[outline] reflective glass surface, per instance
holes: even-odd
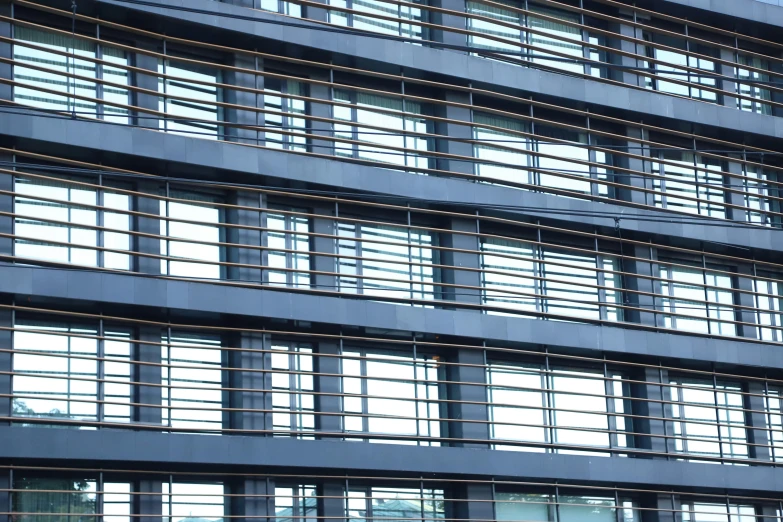
[[[358,416],[345,415],[344,422],[345,431],[352,433],[367,433],[379,435],[390,435],[430,437],[440,437],[439,417],[438,364],[437,358],[421,355],[416,357],[386,354],[357,349],[347,349],[342,352],[347,357],[342,359],[342,392],[353,396],[343,397],[343,409],[346,414],[354,413]],[[387,439],[390,443],[403,444],[439,445],[439,442],[397,440]],[[369,442],[384,442],[378,438],[368,438]]]
[[[222,359],[221,342],[219,338],[174,332],[170,338],[164,335],[161,340],[161,361],[163,365],[161,369],[162,420],[163,425],[180,428],[207,430],[219,429],[223,426],[222,397]]]
[[[14,58],[17,62],[13,69],[15,80],[24,85],[14,87],[14,101],[26,105],[48,110],[74,112],[80,116],[99,118],[115,123],[128,124],[128,110],[122,106],[129,105],[129,91],[122,87],[130,84],[127,70],[110,65],[129,66],[125,52],[104,44],[97,45],[91,42],[60,34],[18,25],[13,27],[15,40],[29,43],[37,48],[20,43],[14,44]],[[99,64],[88,59],[99,59],[109,63]],[[104,80],[111,83],[102,84],[91,80]],[[103,101],[116,104],[99,103]]]
[[[130,210],[130,196],[79,184],[49,180],[16,178],[15,187],[17,195],[15,199],[15,231],[19,238],[15,239],[15,254],[21,257],[61,263],[69,263],[87,266],[101,266],[113,269],[130,270],[130,256],[121,252],[130,250],[131,235],[124,233],[130,230],[130,218],[128,214],[95,209],[101,205],[110,209]],[[104,247],[108,251],[99,251],[95,247]]]
[[[612,447],[626,447],[628,442],[624,434],[608,433],[627,429],[623,416],[613,416],[608,413],[625,413],[624,392],[620,374],[610,373],[605,382],[602,372],[586,370],[561,369],[555,368],[548,373],[543,365],[491,363],[487,374],[490,423],[490,435],[493,439],[542,443],[536,446],[503,446],[501,442],[495,446],[499,449],[537,452],[554,451],[561,453],[585,453],[578,450],[552,449],[551,444],[565,444],[573,446]],[[600,452],[592,452],[596,455],[608,455]]]
[[[749,454],[745,424],[742,390],[739,384],[718,382],[716,387],[712,382],[685,378],[670,378],[671,387],[667,387],[671,402],[671,417],[679,421],[673,423],[675,439],[671,443],[677,452],[724,458],[748,458]]]

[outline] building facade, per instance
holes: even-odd
[[[769,0],[0,0],[0,522],[434,521],[599,522],[780,522],[783,517],[783,166],[783,4]]]

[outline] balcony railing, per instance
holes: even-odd
[[[12,415],[1,418],[16,425],[70,427],[76,429],[116,428],[150,431],[327,439],[436,446],[470,443],[502,450],[584,454],[630,458],[656,458],[776,466],[783,460],[783,379],[732,372],[695,370],[663,361],[651,364],[530,349],[442,341],[424,336],[409,338],[322,333],[316,330],[221,326],[208,321],[199,325],[4,304],[1,309],[14,312],[14,323],[4,328],[13,332],[13,345],[0,351],[12,355],[12,367],[0,373],[12,376],[10,387],[0,392],[13,406]]]

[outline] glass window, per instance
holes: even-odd
[[[413,0],[407,5],[403,4],[399,5],[381,0],[329,0],[328,4],[335,7],[351,9],[358,13],[333,10],[329,10],[329,21],[334,24],[352,27],[363,30],[421,40],[423,32],[423,26],[414,22],[424,21],[424,13],[422,9],[409,4],[424,4],[424,0]],[[397,20],[387,20],[392,17]]]
[[[770,90],[756,84],[742,83],[742,81],[755,81],[763,83],[770,82],[770,75],[763,72],[770,70],[770,64],[768,60],[760,57],[741,54],[737,55],[737,62],[740,67],[735,68],[735,75],[741,81],[735,85],[738,93],[752,99],[742,98],[737,98],[737,105],[740,110],[759,113],[760,114],[772,114],[772,106],[768,103],[772,98]]]
[[[162,516],[164,522],[222,522],[227,511],[226,498],[224,494],[224,485],[217,483],[167,482],[163,482],[162,496],[163,504]]]
[[[757,522],[755,507],[751,505],[745,505],[718,503],[690,502],[683,502],[681,507],[682,511],[682,518],[683,522]]]
[[[346,414],[359,414],[355,416],[347,415],[344,419],[344,430],[350,433],[365,433],[381,435],[398,435],[410,437],[440,437],[439,425],[438,358],[420,354],[416,357],[375,352],[358,349],[345,349],[342,361],[342,392],[351,395],[343,398],[343,409]],[[370,438],[369,442],[388,442],[400,444],[440,445],[426,440],[418,441]]]
[[[17,42],[28,42],[31,46],[18,43],[14,44],[14,80],[24,84],[14,87],[14,101],[38,108],[59,111],[75,111],[77,115],[102,119],[117,123],[128,124],[128,110],[121,106],[129,104],[129,91],[121,86],[129,85],[127,70],[122,67],[129,65],[124,51],[102,44],[97,44],[56,33],[47,32],[23,26],[14,26],[14,37]],[[110,63],[98,64],[88,59],[99,59]],[[97,83],[91,79],[111,82],[115,85]],[[111,105],[92,100],[97,100],[122,105]],[[75,78],[66,74],[76,74]]]
[[[500,521],[551,522],[581,522],[585,521],[596,522],[637,522],[641,519],[634,503],[630,500],[621,498],[618,504],[614,496],[599,496],[561,495],[557,496],[558,504],[555,495],[550,494],[495,492],[495,506],[496,520]]]
[[[308,86],[300,81],[264,78],[264,109],[275,112],[264,112],[264,124],[266,128],[264,135],[266,147],[289,150],[307,151],[307,120],[301,116],[306,115],[306,101],[295,96],[308,97]],[[279,133],[274,132],[275,127],[287,132]]]
[[[220,208],[209,204],[218,202],[218,198],[206,195],[171,190],[169,196],[174,199],[189,200],[193,202],[160,200],[159,205],[160,216],[169,218],[160,220],[160,235],[172,238],[171,240],[160,240],[160,253],[169,259],[161,259],[161,274],[177,276],[213,279],[219,279],[221,275],[221,249],[219,243],[224,232],[220,226],[223,216]],[[213,244],[204,244],[200,242],[208,242]]]
[[[682,50],[663,49],[647,45],[646,52],[648,57],[661,61],[663,63],[644,63],[656,72],[655,77],[647,79],[646,87],[668,93],[715,103],[719,100],[715,89],[719,88],[717,77],[718,73],[715,61],[707,58],[720,55],[717,49],[692,42],[688,42],[683,38],[679,38],[657,33],[644,33],[644,39],[665,46]]]
[[[759,273],[759,277],[753,279],[755,296],[757,312],[758,334],[757,338],[767,341],[779,342],[783,341],[783,281],[774,279],[771,274]]]
[[[564,71],[580,74],[589,74],[601,77],[601,70],[582,63],[585,58],[585,48],[581,42],[583,40],[579,14],[563,10],[530,4],[525,12],[526,3],[513,0],[504,0],[489,5],[479,2],[467,1],[467,13],[494,19],[518,27],[512,27],[470,17],[468,19],[468,30],[525,44],[532,47],[524,47],[492,38],[473,35],[469,35],[468,40],[470,47],[495,51],[509,51],[518,55],[522,53],[526,60]],[[589,49],[589,58],[602,61],[606,61],[602,53],[594,49]],[[590,43],[601,45],[603,39],[596,35],[590,35]],[[571,58],[580,62],[569,62]]]
[[[97,522],[102,519],[111,522],[130,522],[131,499],[130,482],[103,482],[100,488],[98,481],[90,478],[72,478],[29,476],[18,476],[14,475],[13,487],[16,491],[12,495],[12,509],[14,513],[27,513],[23,515],[16,515],[12,518],[18,522]],[[99,507],[97,491],[103,490],[102,509]],[[95,515],[102,512],[103,516]]]
[[[735,320],[732,278],[726,274],[696,268],[662,265],[660,270],[663,311],[678,315],[664,316],[664,323],[667,328],[731,336],[737,335],[736,325],[730,322]]]
[[[489,163],[475,162],[475,173],[480,176],[490,178],[519,183],[535,184],[535,173],[524,168],[535,166],[535,158],[527,153],[532,147],[530,138],[518,134],[530,131],[530,125],[525,121],[513,119],[476,112],[474,116],[473,135],[477,141],[474,145],[474,155],[477,159],[507,164],[510,166],[505,166]],[[507,129],[513,132],[505,132],[500,129]]]
[[[287,15],[294,17],[302,17],[302,12],[301,7],[299,4],[282,0],[254,0],[254,3],[258,4],[258,8],[269,11]]]
[[[266,215],[267,237],[267,260],[269,268],[267,275],[269,284],[277,286],[288,286],[298,288],[307,288],[311,285],[310,240],[310,222],[308,217],[289,213],[279,213],[272,210]]]
[[[743,183],[745,192],[743,196],[745,200],[744,204],[747,208],[746,215],[746,220],[752,223],[758,223],[767,226],[781,227],[781,202],[777,198],[783,196],[782,186],[778,184],[780,179],[778,171],[752,165],[743,165],[744,173]]]
[[[521,241],[488,238],[482,241],[481,265],[482,269],[483,302],[488,305],[526,311],[563,315],[593,319],[621,320],[620,308],[592,304],[598,302],[620,304],[620,277],[617,273],[616,259],[600,255],[589,255],[541,247]]]
[[[276,522],[315,522],[319,520],[317,506],[318,500],[316,487],[311,485],[299,485],[295,486],[275,485],[275,499],[274,499]]]
[[[497,440],[535,442],[540,445],[528,447],[495,445],[499,449],[541,452],[575,453],[575,450],[552,449],[551,445],[589,446],[596,447],[628,447],[627,436],[620,432],[627,430],[625,417],[611,413],[622,414],[627,410],[624,397],[628,395],[622,380],[622,375],[616,372],[610,372],[605,379],[602,371],[582,369],[552,368],[548,371],[542,364],[517,364],[491,363],[488,372],[488,395],[491,437]],[[608,455],[600,452],[592,452],[596,455]]]
[[[590,194],[594,190],[597,195],[608,196],[607,184],[592,183],[590,179],[607,180],[607,169],[603,167],[592,167],[585,163],[592,161],[609,165],[610,156],[601,151],[590,152],[587,134],[549,126],[540,125],[536,127],[538,136],[532,139],[522,133],[530,133],[530,125],[524,121],[476,112],[474,116],[474,138],[478,141],[474,146],[474,157],[493,163],[475,163],[475,173],[480,176],[518,183],[534,185],[567,191]],[[540,154],[531,154],[527,151],[535,151]],[[497,165],[496,161],[510,166]]]
[[[33,321],[20,321],[15,327],[21,330],[13,333],[14,352],[13,361],[13,415],[20,417],[47,418],[75,421],[98,421],[128,423],[131,419],[131,387],[132,375],[130,334],[126,332],[108,330],[102,333],[107,339],[97,340],[98,330],[90,327]],[[98,404],[102,398],[106,404]],[[105,380],[100,383],[101,375]],[[42,425],[37,422],[31,425]]]
[[[423,522],[445,518],[444,499],[443,490],[422,488],[421,489],[370,487],[368,488],[351,488],[348,493],[347,506],[347,515],[352,520],[362,522],[374,520],[401,520],[413,522],[418,521]]]
[[[221,341],[217,337],[175,332],[170,336],[164,335],[161,340],[161,380],[163,387],[161,388],[162,410],[162,423],[166,426],[199,430],[219,430],[223,427],[222,396],[222,358]]]
[[[749,457],[745,417],[743,409],[743,398],[741,386],[737,383],[720,382],[675,377],[670,379],[668,394],[671,401],[671,416],[678,421],[673,423],[675,439],[671,443],[677,452],[703,456],[744,459]]]
[[[434,299],[435,270],[433,266],[436,252],[431,248],[435,243],[435,237],[426,230],[396,226],[369,225],[340,222],[338,226],[338,252],[340,256],[338,263],[339,276],[338,281],[340,291],[383,297],[420,299],[429,300]]]
[[[74,183],[18,177],[14,180],[16,195],[15,202],[15,231],[18,236],[15,240],[15,255],[24,258],[89,266],[98,266],[127,271],[130,267],[130,256],[121,252],[130,250],[130,235],[124,232],[130,231],[130,216],[125,213],[97,210],[96,205],[123,211],[129,210],[130,202],[129,196]],[[104,247],[110,251],[97,251],[96,247]]]
[[[726,218],[726,196],[724,190],[724,166],[722,162],[693,153],[677,151],[662,151],[659,158],[667,163],[652,162],[652,173],[662,177],[653,179],[653,188],[662,193],[655,193],[655,206],[684,212],[722,218]]]
[[[427,133],[427,120],[423,117],[421,104],[396,97],[336,90],[334,96],[336,101],[352,104],[350,106],[334,105],[333,110],[335,119],[353,123],[334,125],[335,137],[350,140],[359,140],[361,144],[336,142],[336,154],[395,165],[419,168],[427,168],[429,163],[426,153],[429,148],[427,136],[408,135],[405,131],[423,134]],[[362,124],[374,126],[365,128]]]
[[[222,101],[221,90],[216,84],[221,82],[221,72],[217,69],[169,59],[158,61],[158,73],[168,77],[159,79],[158,92],[164,94],[159,99],[159,111],[166,113],[167,117],[159,121],[159,128],[165,131],[211,139],[217,139],[222,131],[218,123],[222,118],[222,110],[216,103]]]
[[[315,408],[313,391],[314,387],[312,346],[306,344],[274,342],[271,347],[272,387],[273,427],[275,431],[280,431],[282,436],[304,437],[301,432],[312,432],[315,428],[314,412]]]
[[[776,462],[783,460],[783,387],[766,385],[764,401],[766,414],[765,419],[766,425],[768,432],[770,446],[770,459]]]

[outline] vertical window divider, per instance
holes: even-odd
[[[636,7],[636,2],[633,2],[632,6],[633,12],[633,27],[634,47],[635,61],[634,65],[637,70],[641,69],[639,62],[639,46],[638,42],[639,38],[638,33],[638,21]],[[638,74],[635,75],[637,87],[641,85],[642,76]],[[645,195],[646,198],[646,192]]]
[[[414,332],[412,336],[413,362],[413,369],[414,381],[413,385],[414,391],[415,417],[418,417],[415,421],[416,427],[417,444],[421,446],[420,414],[420,406],[418,390],[418,364],[417,353],[416,336]],[[427,417],[429,417],[429,403],[425,403],[425,407],[427,411]],[[426,367],[425,369],[425,382],[427,382]],[[429,434],[429,422],[428,424],[428,436]]]
[[[424,485],[424,481],[422,477],[420,477],[419,484],[419,496],[422,500],[419,502],[420,506],[420,515],[422,521],[426,520],[425,514]]]
[[[616,522],[623,522],[623,518],[621,514],[619,494],[617,489],[616,488],[617,486],[615,485],[614,493],[615,507],[615,514]]]
[[[702,263],[702,271],[703,291],[705,302],[706,314],[706,318],[708,330],[708,334],[712,335],[712,325],[710,309],[710,303],[708,285],[706,262],[706,257],[703,252],[701,257]],[[673,288],[673,284],[669,286]]]
[[[166,198],[164,207],[165,209],[165,216],[163,216],[165,225],[165,234],[166,238],[165,243],[165,253],[166,259],[164,260],[166,269],[165,271],[165,275],[169,275],[171,271],[171,267],[170,252],[171,248],[170,231],[170,183],[166,182],[165,186]]]
[[[557,481],[554,488],[555,506],[555,518],[554,522],[560,522],[561,518],[560,507],[560,503],[559,486]]]
[[[607,415],[607,424],[609,431],[608,435],[609,443],[610,456],[614,456],[613,449],[619,446],[617,431],[617,428],[614,393],[614,382],[609,378],[608,367],[606,360],[606,356],[604,353],[603,370],[603,376],[605,395],[606,395],[605,399]]]
[[[96,202],[98,206],[96,210],[96,225],[99,227],[96,232],[97,238],[97,246],[99,247],[96,252],[97,262],[97,266],[101,267],[105,266],[105,251],[101,248],[105,246],[105,232],[104,228],[105,222],[105,211],[104,207],[105,201],[104,192],[104,179],[102,174],[98,174],[98,184],[100,188],[96,190]]]
[[[263,377],[263,389],[267,390],[267,384],[269,384],[269,391],[264,393],[264,400],[262,403],[264,409],[267,409],[267,404],[273,404],[274,398],[274,387],[272,384],[272,375],[268,372],[274,367],[267,368],[267,358],[271,361],[272,356],[271,349],[271,342],[269,353],[267,347],[267,336],[263,327],[261,337],[261,369]],[[268,423],[272,414],[265,411],[263,415],[262,428],[264,432],[263,436],[270,436]],[[274,431],[274,422],[272,426],[272,431]],[[269,400],[265,397],[269,394]],[[246,387],[243,382],[242,388]],[[242,392],[243,396],[246,392]],[[242,425],[244,426],[244,421]]]
[[[268,267],[269,261],[269,242],[268,217],[268,210],[267,206],[268,202],[265,198],[263,193],[259,193],[258,197],[259,207],[258,214],[260,230],[260,243],[263,248],[260,252],[260,282],[262,286],[269,283],[269,271]],[[287,229],[287,214],[283,214],[283,234]],[[285,272],[286,283],[290,284],[291,279],[290,272]]]
[[[529,28],[529,0],[524,0],[524,13],[522,13],[522,25],[523,29],[520,35],[520,40],[529,45],[533,45],[530,37],[530,33],[527,29]],[[532,61],[531,53],[533,55],[533,50],[530,46],[524,51],[527,55],[527,61]]]
[[[766,427],[768,439],[768,446],[770,454],[770,458],[774,463],[776,460],[776,450],[774,442],[774,435],[772,419],[772,409],[770,392],[769,387],[769,381],[765,372],[764,381],[764,400],[765,410],[764,414],[766,419]],[[782,511],[780,515],[783,515]]]
[[[717,429],[719,449],[719,453],[722,461],[725,457],[724,453],[723,438],[721,432],[721,422],[720,415],[721,403],[719,399],[717,379],[715,372],[715,366],[713,362],[712,368],[713,386],[713,392],[715,404],[715,413]],[[729,410],[724,408],[728,419]],[[730,422],[726,424],[730,427]]]
[[[289,214],[283,214],[283,236],[285,252],[285,266],[293,268],[294,264],[295,253],[292,251],[295,247],[294,234],[296,217],[292,216]],[[292,286],[296,275],[293,271],[286,271],[285,274],[287,286]]]
[[[98,474],[96,500],[96,512],[100,516],[95,518],[103,522],[105,519],[105,496],[104,492],[105,488],[104,474],[101,470]]]
[[[167,382],[166,386],[168,391],[167,395],[168,423],[168,427],[172,427],[173,423],[172,400],[172,331],[171,326],[167,326],[167,341],[166,345],[167,351]],[[172,501],[170,497],[168,501]],[[171,495],[171,490],[169,492]],[[171,512],[169,514],[171,517]]]
[[[703,175],[705,179],[705,184],[708,185],[708,179],[709,173],[705,170],[700,170],[697,160],[698,155],[696,141],[695,137],[692,137],[692,144],[693,156],[692,161],[693,165],[694,185],[696,201],[697,214],[702,215],[701,189],[699,181],[700,175]],[[709,215],[710,206],[707,203],[707,214]],[[708,187],[704,190],[709,191]],[[705,168],[706,170],[706,163]]]
[[[592,145],[591,132],[590,133],[591,127],[590,111],[587,107],[585,120],[586,124],[586,134],[588,157],[590,164],[588,168],[591,181],[590,186],[590,194],[595,197],[599,196],[599,186],[596,182],[598,179],[598,170],[595,164],[597,161],[597,155]],[[591,66],[587,65],[588,69]]]
[[[167,75],[168,60],[167,53],[167,43],[165,35],[162,40],[163,52],[164,57],[162,61],[162,68],[164,77],[162,82],[163,88],[163,105],[164,109],[163,120],[163,124],[164,132],[168,132],[168,103],[167,88],[169,80],[165,75]]]
[[[657,297],[659,293],[662,294],[660,290],[661,281],[653,279],[652,282],[652,308],[654,328],[658,328],[658,317],[659,317],[657,304]],[[660,275],[658,263],[654,263],[657,252],[652,245],[652,240],[649,240],[649,246],[650,270],[651,276]],[[662,298],[662,309],[664,308]]]
[[[544,404],[547,414],[548,434],[549,442],[553,446],[544,450],[555,454],[554,444],[556,439],[555,422],[555,404],[554,391],[552,386],[550,359],[548,354],[549,350],[547,346],[545,349],[545,371],[542,377]]]
[[[105,340],[105,326],[102,312],[98,324],[98,330],[97,353],[98,359],[96,362],[98,367],[97,376],[98,380],[97,385],[97,420],[100,424],[104,421],[105,415]]]
[[[73,220],[73,206],[72,185],[68,184],[66,191],[67,195],[67,202],[66,200],[68,221],[67,232],[68,241],[67,254],[68,264],[72,263],[73,240],[72,236],[72,232],[74,227],[72,226]]]
[[[676,499],[673,489],[670,494],[671,505],[672,507],[672,520],[676,521],[678,520],[682,520],[683,516],[682,509],[678,512],[677,508]]]
[[[546,284],[545,280],[546,274],[546,266],[543,262],[543,248],[541,245],[542,239],[541,235],[540,220],[536,220],[537,228],[537,243],[539,244],[533,246],[532,250],[534,254],[535,263],[534,268],[534,275],[539,276],[536,283],[538,296],[536,299],[536,309],[542,313],[546,313],[548,308],[546,297]]]
[[[169,474],[168,477],[168,496],[167,500],[168,506],[168,522],[173,522],[173,475]],[[169,421],[171,421],[171,413],[169,413]],[[169,395],[170,398],[170,392]]]
[[[727,511],[727,522],[731,522],[732,520],[731,514],[730,498],[727,491],[725,498],[725,503]]]
[[[330,81],[329,90],[329,116],[332,121],[328,124],[331,128],[331,137],[336,139],[336,124],[333,120],[335,119],[334,108],[335,93],[334,82],[334,72],[332,59],[329,62],[329,83]],[[332,155],[337,155],[337,142],[332,140]],[[312,126],[312,120],[308,120],[310,125]]]
[[[96,37],[95,58],[99,60],[103,60],[103,48],[100,42],[101,38],[100,31],[100,23],[96,23]],[[99,81],[95,82],[96,90],[96,97],[99,101],[104,99],[104,84]],[[95,62],[95,76],[97,80],[103,80],[103,64],[100,62]],[[96,115],[98,119],[105,119],[105,108],[103,103],[96,103]],[[100,19],[99,15],[95,17]]]
[[[664,392],[664,387],[663,370],[661,361],[659,359],[658,376],[659,379],[658,384],[662,410],[664,414],[662,415],[663,421],[663,432],[664,447],[666,455],[666,460],[670,460],[670,456],[668,431],[667,417],[666,413],[668,409],[671,414],[672,405],[667,405]],[[685,448],[687,441],[684,436],[684,425],[682,432],[683,437],[682,442]],[[679,388],[668,388],[671,390],[677,390],[678,398],[679,400]],[[674,415],[670,415],[673,419]],[[670,392],[669,395],[673,395]]]
[[[410,202],[408,202],[406,215],[407,217],[407,240],[408,260],[407,266],[408,270],[408,274],[410,281],[409,285],[410,291],[409,297],[412,301],[414,298],[414,275],[413,254],[411,230],[411,209]],[[414,306],[413,300],[410,306]],[[404,98],[403,100],[403,107],[404,105]],[[407,165],[407,158],[406,163]]]
[[[68,375],[66,391],[66,414],[70,416],[72,409],[73,393],[72,389],[73,379],[72,371],[73,372],[72,334],[73,334],[70,324],[67,328],[68,333],[67,340],[67,350],[66,352],[68,356],[67,361],[67,375]],[[70,506],[70,494],[69,496],[69,508]]]
[[[272,519],[271,513],[276,513],[276,498],[274,494],[274,489],[272,488],[271,481],[269,476],[264,478],[265,486],[265,498],[264,509],[265,515],[264,519],[267,521],[271,521]],[[266,430],[266,423],[263,424]],[[243,488],[243,492],[247,490]]]
[[[400,74],[401,79],[400,83],[401,87],[401,93],[402,123],[403,148],[404,150],[403,155],[404,165],[409,167],[409,161],[408,142],[406,129],[408,120],[407,116],[406,103],[405,88],[404,69],[401,69]],[[398,3],[398,13],[401,7]]]
[[[299,369],[297,362],[296,352],[297,348],[295,343],[286,343],[288,363],[288,384],[289,390],[295,392],[301,390],[299,385],[300,377],[298,373]],[[299,426],[300,416],[297,410],[297,405],[299,397],[296,393],[289,393],[289,427],[294,437],[298,436],[297,432]]]
[[[12,370],[9,374],[9,389],[13,394],[15,375],[13,370],[14,368],[14,362],[15,350],[13,349],[16,345],[16,335],[17,337],[16,328],[17,327],[16,320],[16,298],[11,298],[11,312],[10,316],[11,334],[11,347],[9,359],[9,369]],[[13,407],[11,407],[10,414],[13,417]],[[11,399],[11,405],[13,404],[13,399]]]
[[[596,282],[599,287],[597,292],[598,294],[599,318],[602,321],[608,320],[608,300],[605,287],[606,281],[605,274],[602,270],[602,257],[600,253],[598,242],[598,230],[594,229],[595,236],[594,239],[594,246],[596,253],[595,259],[596,275]]]
[[[254,95],[256,108],[264,108],[264,94],[259,91],[259,60],[257,48],[254,48],[254,84],[255,93]],[[258,146],[261,142],[261,137],[264,132],[261,128],[261,123],[262,111],[256,110],[254,114],[256,130],[255,143]],[[264,119],[266,116],[264,113]]]
[[[734,60],[736,65],[734,68],[734,75],[735,81],[734,85],[736,94],[741,94],[741,85],[739,82],[740,78],[739,69],[740,62],[739,57],[739,50],[738,39],[735,34],[734,41]],[[755,112],[755,101],[751,101],[751,110]],[[738,100],[740,108],[742,101]]]
[[[580,14],[580,36],[582,41],[588,45],[582,45],[582,57],[586,60],[590,60],[589,33],[585,27],[584,4],[584,0],[579,0]],[[583,72],[588,75],[591,75],[592,64],[588,61],[583,65]]]
[[[369,398],[367,370],[367,351],[363,349],[359,351],[360,363],[360,377],[362,400],[361,398],[362,406],[362,429],[363,433],[368,434],[369,432]],[[369,442],[370,439],[365,439],[365,442]]]
[[[340,328],[338,346],[339,356],[338,361],[340,378],[339,381],[339,394],[338,399],[340,403],[339,411],[343,412],[343,415],[339,417],[341,424],[340,429],[343,433],[347,433],[346,424],[345,399],[344,392],[345,388],[344,384],[345,378],[346,380],[343,361],[344,363],[344,342],[342,329]],[[320,344],[319,346],[318,353],[319,361],[319,373],[320,371],[320,361],[322,356],[320,352]],[[319,408],[317,409],[317,413],[314,417],[321,413],[319,403]],[[346,482],[346,496],[347,494],[347,484]],[[316,410],[315,403],[314,404],[314,410]],[[337,439],[341,441],[346,439]],[[321,423],[314,423],[317,425]]]
[[[539,141],[536,137],[536,125],[533,98],[531,94],[530,99],[529,111],[530,121],[530,131],[531,135],[530,140],[530,150],[534,152],[539,152]],[[533,185],[540,186],[540,182],[541,174],[539,170],[534,170],[531,173],[529,170],[529,179],[531,179]],[[533,154],[529,161],[535,169],[540,168],[540,158],[537,154]]]
[[[686,72],[686,77],[689,85],[688,86],[689,97],[693,99],[693,92],[694,90],[692,86],[693,80],[691,79],[692,73],[690,70],[691,64],[691,58],[690,45],[689,32],[687,18],[684,27],[685,43]],[[699,91],[699,95],[701,95],[700,90]]]

